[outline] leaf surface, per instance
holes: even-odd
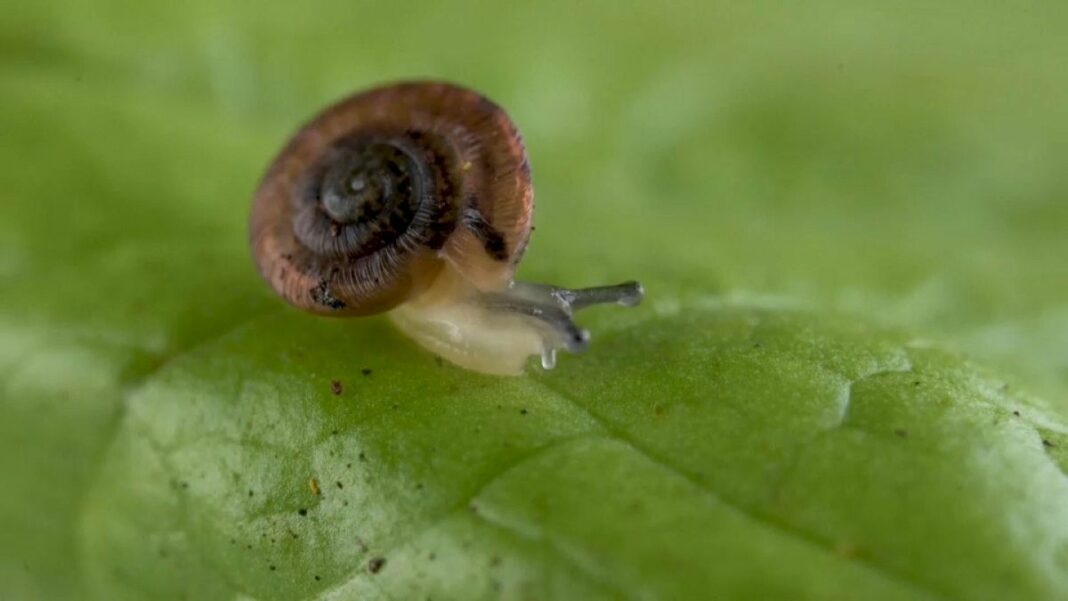
[[[19,2],[0,24],[0,375],[0,597],[18,599],[705,599],[1058,599],[1068,595],[1068,203],[1068,127],[1062,2],[1019,11],[993,6],[823,2],[793,9],[765,1],[730,7],[709,3],[528,6],[316,3],[256,7],[198,0],[191,3]],[[378,318],[332,322],[284,308],[256,277],[246,250],[248,200],[261,171],[294,127],[328,101],[380,81],[429,75],[480,88],[509,109],[529,144],[538,195],[537,231],[520,275],[570,286],[640,279],[650,295],[638,310],[599,309],[581,317],[595,334],[590,354],[517,378],[485,378],[436,361]]]

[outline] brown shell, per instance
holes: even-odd
[[[365,315],[387,310],[426,289],[447,265],[480,290],[497,290],[508,286],[528,241],[533,217],[533,191],[526,152],[517,129],[502,108],[473,91],[445,83],[413,82],[386,86],[354,95],[326,109],[294,135],[269,168],[255,195],[250,222],[250,243],[258,270],[275,291],[293,305],[312,312],[333,315]],[[347,234],[339,236],[339,227],[310,194],[333,150],[362,137],[390,140],[426,166],[426,205],[402,232],[389,225],[374,224],[395,238],[368,253],[351,252],[344,246]]]

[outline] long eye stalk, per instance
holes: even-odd
[[[563,348],[574,354],[580,354],[589,347],[590,333],[576,324],[573,319],[574,312],[598,304],[616,304],[629,307],[638,305],[645,294],[640,282],[631,281],[615,285],[570,289],[528,282],[515,282],[507,291],[486,295],[485,304],[492,311],[509,312],[534,318],[546,331],[541,356],[544,369],[552,369],[555,365],[557,348]]]

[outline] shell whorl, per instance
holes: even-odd
[[[327,109],[296,134],[269,169],[256,193],[250,227],[251,247],[261,274],[289,303],[313,312],[335,315],[361,315],[386,311],[428,287],[443,269],[453,269],[479,289],[490,290],[507,287],[528,240],[533,212],[533,196],[525,151],[515,126],[499,107],[472,91],[440,83],[406,83],[381,88],[351,97]]]

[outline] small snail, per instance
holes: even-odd
[[[329,316],[364,316],[388,311],[399,328],[427,349],[463,367],[491,374],[519,374],[530,355],[539,355],[546,370],[554,367],[557,348],[579,353],[588,347],[589,333],[572,322],[573,311],[605,302],[633,307],[644,295],[638,282],[574,290],[512,280],[531,234],[534,202],[529,164],[519,132],[502,109],[474,91],[443,83],[411,81],[358,93],[326,109],[294,135],[271,165],[255,194],[250,221],[250,245],[260,274],[281,297],[300,309]]]

